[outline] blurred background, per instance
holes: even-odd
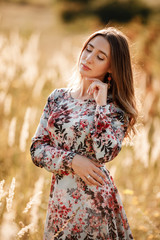
[[[133,234],[135,240],[141,240],[160,239],[160,176],[159,172],[160,166],[160,64],[160,0],[154,0],[22,0],[0,0],[0,127],[0,239],[7,240],[18,239],[27,240],[25,239],[37,240],[42,239],[50,188],[51,174],[45,170],[38,168],[32,163],[29,150],[32,138],[37,126],[48,96],[56,88],[66,87],[69,81],[78,58],[80,50],[85,39],[93,32],[107,26],[117,27],[129,37],[134,73],[136,93],[140,115],[137,127],[138,133],[132,142],[124,144],[122,151],[112,162],[106,164],[119,190]]]

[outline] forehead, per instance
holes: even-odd
[[[88,44],[94,45],[93,46],[93,47],[101,51],[108,53],[110,53],[110,45],[107,39],[106,39],[102,36],[97,36],[95,37],[88,42]]]

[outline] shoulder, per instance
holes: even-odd
[[[110,96],[109,104],[108,104],[110,116],[114,117],[112,118],[117,118],[117,120],[120,120],[126,123],[127,125],[129,121],[129,117],[128,114],[116,103],[117,102],[113,100],[112,96]]]
[[[117,105],[115,103],[113,109],[114,114],[113,115],[115,114],[116,117],[118,121],[119,121],[125,125],[128,126],[129,122],[129,117],[127,113],[121,108]]]
[[[51,93],[48,98],[49,101],[55,101],[57,98],[65,96],[63,95],[69,91],[69,88],[57,88],[59,89],[54,89]]]

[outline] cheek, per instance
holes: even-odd
[[[99,70],[104,73],[107,73],[107,71],[110,67],[110,63],[108,62],[106,63],[101,63],[99,66]]]
[[[81,62],[81,59],[84,59],[86,54],[85,54],[84,50],[81,55],[80,60]]]
[[[79,59],[78,66],[80,67],[83,60],[83,54],[82,54]]]

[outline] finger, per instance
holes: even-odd
[[[103,83],[99,80],[100,81],[95,81],[92,83],[90,85],[87,90],[87,93],[90,95],[94,93],[94,92],[99,90],[100,89],[104,89],[104,84],[105,84],[105,87],[107,87],[107,84],[106,83]]]
[[[95,81],[91,83],[89,87],[89,88],[93,88],[95,86],[99,87],[103,87],[103,88],[108,86],[108,84],[101,81]]]
[[[91,175],[90,173],[91,177],[92,177],[98,182],[102,185],[106,184],[105,183],[102,177],[96,173],[94,172],[93,171]]]
[[[92,78],[86,77],[86,80],[92,81],[96,81],[100,82],[102,81],[97,78]]]
[[[101,164],[97,162],[96,163],[94,159],[92,160],[93,159],[89,159],[91,162],[92,163],[96,166],[98,167],[102,167],[104,165],[102,164]]]
[[[104,182],[106,181],[106,176],[104,172],[100,169],[98,169],[96,173],[100,176],[101,176]]]
[[[93,86],[90,86],[88,90],[87,91],[87,92],[89,95],[94,93],[94,92],[99,90],[100,86],[96,85],[91,85]]]
[[[83,176],[81,176],[82,180],[88,185],[92,185],[90,181],[89,181],[87,177]]]
[[[93,82],[89,87],[88,92],[92,94],[93,94],[94,91],[98,91],[99,89],[103,89],[104,88],[104,84],[101,82],[102,83],[98,82]]]
[[[106,176],[104,172],[98,167],[94,166],[94,168],[92,170],[102,177],[105,181],[106,177]]]
[[[89,86],[88,90],[91,90],[89,89],[93,87],[91,86],[94,86],[96,84],[101,84],[99,85],[105,84],[103,82],[97,79],[96,79],[93,81],[92,82]]]
[[[103,185],[91,176],[90,177],[88,180],[90,183],[90,185],[102,186]]]

